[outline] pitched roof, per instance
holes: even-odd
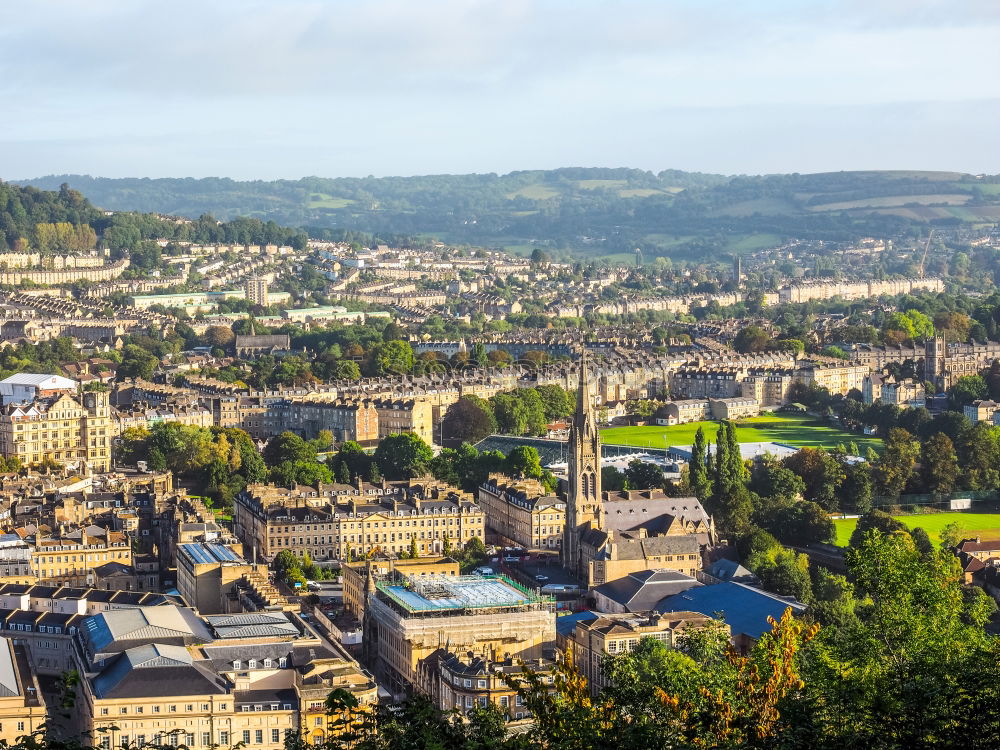
[[[95,695],[100,698],[127,698],[190,695],[223,694],[226,690],[225,685],[202,664],[196,663],[186,648],[156,643],[152,643],[126,650],[117,656],[92,682]]]
[[[781,597],[737,582],[724,582],[690,589],[661,601],[656,608],[659,612],[685,611],[695,611],[711,616],[720,615],[729,626],[733,634],[744,634],[757,639],[771,628],[766,619],[772,617],[778,620],[789,606],[796,615],[805,610],[805,605],[792,599]]]
[[[640,612],[652,610],[663,599],[701,585],[696,579],[671,570],[645,570],[608,582],[597,587],[596,591],[622,606],[629,612]]]

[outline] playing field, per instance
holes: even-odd
[[[978,512],[974,510],[915,515],[893,516],[909,528],[923,528],[934,543],[938,543],[941,530],[947,525],[953,523],[957,524],[964,536],[970,538],[978,536],[984,539],[1000,539],[1000,513],[990,512]],[[846,546],[857,524],[857,519],[841,519],[834,521],[837,535],[836,544],[840,546]]]
[[[797,415],[768,415],[740,420],[737,424],[737,439],[741,442],[774,442],[800,446],[822,447],[830,449],[841,443],[855,442],[863,454],[870,445],[877,450],[882,446],[880,440],[830,427],[809,416]],[[609,428],[601,431],[602,441],[607,444],[627,445],[661,450],[670,445],[691,446],[698,427],[703,427],[708,440],[713,443],[719,426],[717,422],[707,421],[670,426],[652,426]]]

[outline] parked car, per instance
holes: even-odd
[[[534,575],[535,581],[544,583],[550,580],[549,576],[542,574]]]

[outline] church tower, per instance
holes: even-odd
[[[568,447],[568,485],[565,528],[562,551],[563,565],[574,574],[581,574],[580,536],[589,527],[599,526],[601,501],[601,448],[600,437],[591,399],[586,350],[584,350],[580,364],[580,378],[576,411],[569,434]]]

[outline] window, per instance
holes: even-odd
[[[175,705],[170,705],[168,710],[172,713],[175,712],[177,712],[177,706]]]
[[[241,661],[239,660],[235,660],[234,659],[233,664],[234,669],[238,669],[237,670],[241,668]]]
[[[24,731],[25,729],[25,722],[21,721],[17,721],[17,731]]]
[[[248,661],[248,668],[251,669],[255,669],[256,667],[256,660],[252,659]]]
[[[162,708],[158,705],[155,705],[151,708],[153,708],[153,713],[160,713],[161,709]]]
[[[185,711],[189,712],[193,711],[193,705],[191,704],[186,704],[185,709]]]
[[[105,707],[101,707],[101,715],[108,715],[109,713],[109,708]]]
[[[285,668],[286,666],[287,661],[286,657],[282,657],[278,659],[279,668]]]
[[[202,740],[201,744],[204,746],[209,746],[212,744],[211,739],[211,732],[202,732]]]
[[[206,712],[210,710],[210,705],[208,704],[201,704],[201,710]],[[209,744],[211,743],[207,743],[205,744]]]
[[[486,680],[478,680],[478,688],[486,688],[487,684]]]
[[[263,730],[257,729],[259,730],[255,730],[255,740],[256,744],[263,744]]]
[[[225,746],[229,744],[229,731],[219,731],[219,744]]]
[[[471,679],[464,679],[463,683],[464,687],[468,687],[467,688],[472,686],[472,682]]]
[[[272,666],[272,660],[270,659],[264,659],[263,662],[263,667],[266,668],[271,668]]]
[[[279,729],[272,729],[271,734],[271,743],[278,743],[280,740],[280,733]]]
[[[251,739],[251,735],[250,730],[243,730],[242,735],[243,739],[242,740],[244,744],[249,744]]]
[[[128,708],[124,706],[123,705],[120,709],[120,713],[123,714],[123,715],[128,713]]]

